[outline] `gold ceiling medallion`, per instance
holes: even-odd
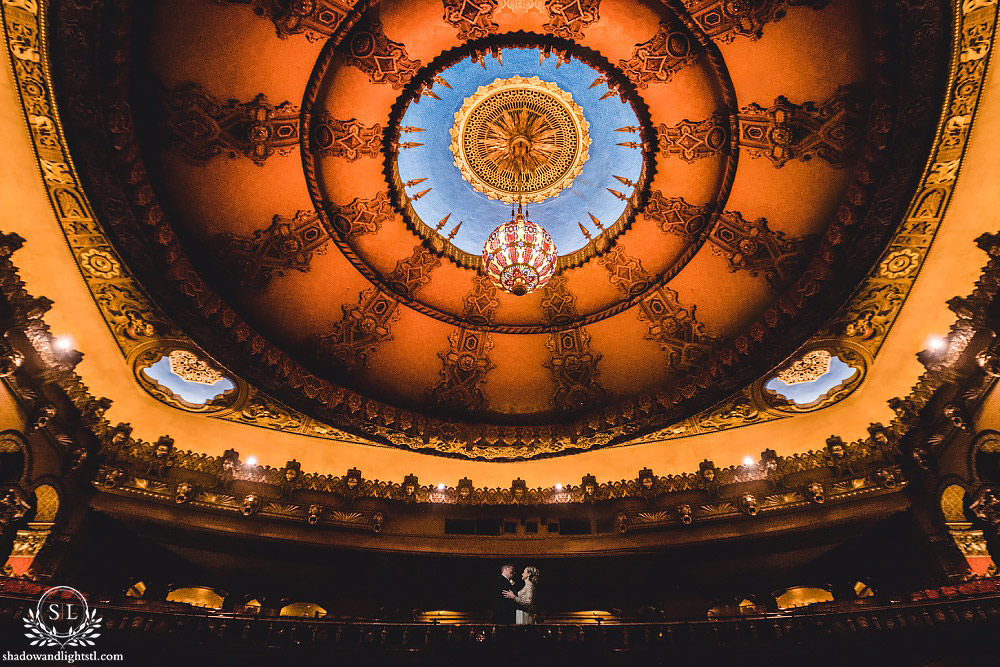
[[[590,139],[589,124],[571,95],[554,84],[535,77],[528,78],[516,76],[482,86],[464,101],[451,130],[451,149],[464,179],[489,198],[511,203],[520,199],[526,202],[540,202],[557,195],[580,174],[589,156]]]

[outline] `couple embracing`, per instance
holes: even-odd
[[[501,568],[494,600],[494,622],[498,624],[510,624],[525,625],[534,623],[536,611],[535,605],[536,593],[536,586],[540,576],[539,570],[533,566],[529,566],[524,569],[520,576],[515,579],[515,569],[513,565],[504,564]]]

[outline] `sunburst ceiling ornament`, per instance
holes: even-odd
[[[451,130],[451,150],[464,179],[489,198],[511,203],[515,201],[540,202],[555,196],[571,184],[581,172],[589,156],[590,139],[588,122],[571,95],[552,83],[532,77],[513,76],[481,87],[464,101]]]
[[[527,215],[519,205],[511,220],[502,224],[494,230],[485,243],[483,254],[483,269],[492,281],[500,288],[519,296],[544,286],[554,274],[557,258],[557,251],[553,239],[543,227],[527,219]]]

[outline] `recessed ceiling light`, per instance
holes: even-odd
[[[943,336],[933,335],[927,338],[926,343],[927,349],[931,351],[940,351],[946,348],[948,344],[946,339]]]
[[[52,344],[55,349],[61,352],[67,352],[73,349],[74,343],[73,338],[63,335],[61,336],[56,336],[53,340]]]

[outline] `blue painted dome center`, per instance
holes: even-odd
[[[396,167],[402,183],[417,182],[405,190],[413,210],[431,229],[446,221],[436,232],[446,237],[461,223],[450,242],[468,254],[481,255],[486,240],[497,226],[511,219],[510,205],[490,198],[473,187],[458,168],[452,146],[456,113],[479,88],[513,77],[536,77],[565,91],[579,108],[589,129],[590,143],[581,171],[565,189],[539,203],[529,203],[530,217],[552,236],[560,255],[574,252],[589,243],[584,231],[595,237],[625,213],[626,203],[615,191],[629,196],[633,190],[626,183],[640,181],[643,164],[643,152],[634,147],[636,136],[627,133],[641,125],[632,106],[610,92],[600,71],[574,57],[545,56],[540,48],[504,48],[494,57],[486,57],[475,63],[470,56],[446,68],[434,77],[433,96],[424,96],[408,104],[400,122],[409,146],[399,151]],[[526,150],[523,142],[513,141],[512,152]]]

